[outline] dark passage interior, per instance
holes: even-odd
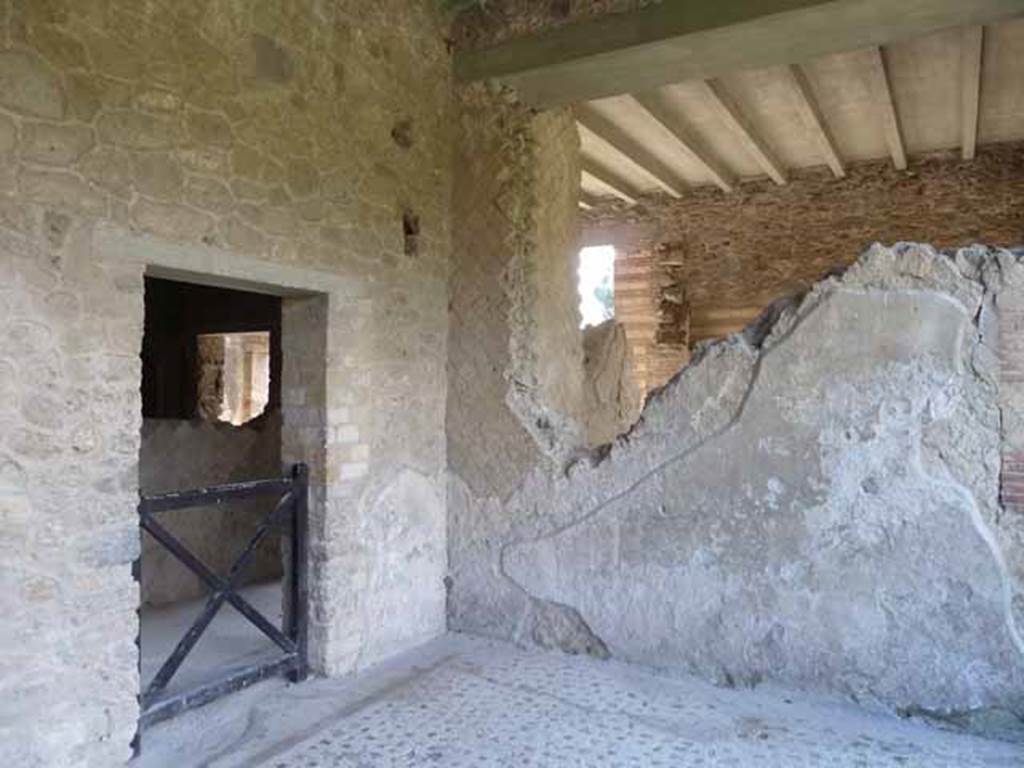
[[[145,288],[145,325],[142,356],[143,423],[140,462],[140,491],[147,495],[278,476],[282,474],[280,429],[281,305],[280,297],[147,277]],[[145,686],[203,606],[208,587],[147,533],[143,531],[140,582],[142,610],[142,682]],[[255,498],[166,512],[160,521],[212,570],[224,577],[275,499]],[[231,607],[225,605],[166,689],[170,693],[203,680],[211,668],[248,662],[274,649],[271,643]],[[282,558],[279,534],[271,532],[241,575],[250,601],[270,617],[280,619]]]

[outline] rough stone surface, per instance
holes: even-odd
[[[573,608],[536,598],[503,577],[486,555],[502,533],[518,523],[502,503],[539,467],[556,471],[586,447],[588,405],[574,266],[576,199],[578,184],[578,136],[568,111],[535,114],[519,105],[509,93],[477,85],[457,91],[460,124],[455,162],[446,430],[449,456],[448,550],[451,567],[448,607],[449,626],[459,630],[487,632],[538,644],[603,655],[608,652]],[[471,514],[465,510],[478,499],[482,505]]]
[[[584,441],[583,430],[577,419],[582,405],[583,352],[576,305],[573,260],[565,258],[575,244],[575,186],[578,140],[568,112],[536,116],[516,103],[509,94],[474,86],[457,92],[460,129],[457,139],[452,214],[454,223],[450,286],[447,433],[451,462],[465,477],[487,483],[486,489],[502,496],[510,490],[533,461],[538,444],[551,456],[565,456]]]
[[[699,350],[692,365],[650,398],[638,424],[610,449],[563,470],[539,463],[506,498],[476,494],[453,472],[450,484],[452,588],[451,623],[470,631],[524,640],[536,604],[557,605],[579,617],[582,637],[599,639],[615,657],[694,672],[727,684],[754,684],[765,679],[841,693],[891,708],[946,714],[993,708],[1024,713],[1022,519],[1003,510],[999,502],[1000,449],[1004,439],[995,308],[1019,292],[1024,267],[1010,251],[965,250],[946,257],[923,245],[872,248],[844,276],[820,283],[799,304],[782,309],[747,333]]]
[[[442,628],[444,542],[436,517],[444,507],[446,295],[451,142],[449,60],[436,3],[358,0],[241,2],[0,1],[0,355],[0,514],[4,536],[0,640],[0,764],[108,768],[128,759],[137,713],[137,588],[130,571],[140,546],[136,512],[141,423],[139,394],[143,272],[151,264],[320,294],[285,298],[281,458],[313,466],[311,650],[316,671],[342,674]],[[382,542],[360,540],[361,533],[384,535],[369,517],[398,503],[400,531],[387,530],[393,548],[414,558],[417,582],[389,583],[382,575]],[[385,636],[372,611],[375,589],[408,618],[399,635]],[[414,259],[404,251],[402,212],[419,216],[418,248]],[[416,125],[416,143],[407,149],[396,146],[389,133],[398,118]],[[259,161],[235,169],[232,159],[243,152]],[[398,631],[399,615],[385,629]]]
[[[24,51],[5,51],[0,54],[0,106],[18,113],[48,118],[59,119],[63,117],[64,107],[64,100],[59,81],[55,75],[40,58]]]
[[[634,378],[630,350],[625,331],[622,325],[612,319],[597,326],[590,326],[583,330],[584,366],[584,409],[588,444],[595,447],[609,443],[626,431],[637,421],[643,402],[643,395]]]
[[[547,0],[539,2],[535,0],[490,0],[472,6],[458,16],[453,27],[453,37],[460,48],[475,49],[497,44],[521,36],[539,33],[566,25],[612,14],[629,12],[664,0]]]

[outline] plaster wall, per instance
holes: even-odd
[[[731,686],[770,680],[849,695],[862,702],[901,710],[964,714],[992,708],[1020,713],[1024,707],[1024,614],[1024,518],[999,504],[1000,468],[1009,393],[1001,378],[998,307],[1019,294],[1024,267],[1016,254],[978,248],[943,256],[925,245],[871,248],[845,275],[821,282],[799,302],[777,308],[749,331],[706,348],[673,381],[650,397],[638,424],[607,450],[558,469],[538,463],[505,498],[473,494],[453,473],[449,500],[459,549],[451,549],[456,601],[451,621],[480,633],[534,641],[697,673]],[[534,606],[557,606],[561,616],[575,617],[560,636],[537,637]],[[490,574],[491,588],[483,594],[457,584],[462,574]]]
[[[494,546],[518,520],[503,504],[539,466],[555,471],[587,446],[587,426],[584,416],[588,403],[575,274],[578,139],[569,111],[534,113],[518,104],[511,94],[477,85],[457,90],[458,132],[453,190],[453,248],[451,261],[447,429],[449,468],[448,505],[448,622],[451,629],[520,639],[548,646],[600,651],[573,610],[536,598],[502,576],[495,567]]]
[[[597,446],[609,444],[619,435],[627,431],[638,419],[643,403],[643,392],[635,380],[634,365],[626,333],[624,327],[613,319],[600,324],[583,329],[584,365],[584,400],[588,445]]]
[[[820,282],[798,302],[775,306],[745,332],[699,350],[691,364],[649,398],[637,424],[603,449],[550,452],[554,440],[532,430],[508,391],[524,380],[509,371],[558,363],[546,357],[518,355],[516,298],[529,289],[530,272],[508,270],[522,252],[511,212],[534,221],[564,213],[539,204],[529,189],[534,152],[522,137],[541,142],[543,120],[504,101],[487,130],[476,130],[472,154],[456,168],[454,210],[487,210],[490,221],[465,214],[456,218],[449,356],[449,627],[458,630],[695,672],[730,686],[768,680],[849,695],[859,701],[896,710],[971,717],[990,710],[1023,711],[1024,649],[1021,640],[1024,518],[1000,500],[1000,478],[1016,465],[1006,458],[1021,366],[998,329],[1013,320],[1024,269],[1015,253],[977,248],[944,255],[925,245],[874,246],[843,275]],[[478,89],[462,110],[501,98]],[[537,408],[545,409],[543,389],[523,387]],[[480,222],[492,239],[481,238],[462,222]],[[509,146],[515,148],[516,172],[509,170]]]
[[[0,595],[0,763],[23,766],[112,766],[128,759],[137,713],[137,587],[130,572],[140,547],[136,511],[142,426],[139,394],[144,272],[283,294],[282,458],[312,465],[311,648],[315,670],[340,675],[444,630],[445,300],[450,153],[448,55],[434,2],[120,2],[56,1],[0,4],[0,331],[0,503],[3,567]],[[406,253],[403,214],[418,216],[417,249]],[[417,561],[407,574],[384,554],[404,552]],[[392,611],[385,624],[374,611]]]

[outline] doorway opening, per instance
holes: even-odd
[[[142,548],[137,570],[140,587],[140,673],[145,724],[152,719],[153,701],[164,705],[163,716],[178,705],[167,704],[249,670],[275,663],[285,672],[281,654],[295,653],[294,633],[295,571],[290,569],[295,515],[305,509],[306,481],[292,482],[282,463],[281,372],[282,299],[277,296],[147,277],[142,352],[143,425],[139,467]],[[172,496],[193,491],[190,503],[176,504]]]

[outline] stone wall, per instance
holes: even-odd
[[[845,275],[821,282],[800,301],[777,308],[745,333],[704,348],[679,376],[649,398],[639,423],[611,447],[560,469],[538,464],[506,497],[482,497],[453,482],[449,505],[464,547],[452,550],[456,622],[482,633],[541,642],[699,674],[731,686],[768,680],[849,695],[859,701],[906,711],[963,714],[993,708],[1024,714],[1024,546],[1024,518],[999,503],[1000,453],[1010,416],[999,354],[1000,308],[1017,301],[1024,277],[1024,259],[1005,251],[968,250],[944,257],[925,245],[870,249]],[[530,606],[559,606],[562,633],[529,634]],[[460,577],[491,573],[490,601],[481,604],[460,591]]]
[[[805,290],[831,270],[847,265],[871,243],[918,239],[944,249],[978,243],[1008,246],[1024,244],[1024,143],[983,146],[972,163],[947,152],[912,160],[909,172],[897,172],[888,161],[852,164],[845,179],[836,180],[825,170],[798,173],[782,188],[768,181],[743,183],[730,195],[715,189],[696,189],[679,199],[649,198],[633,209],[612,203],[584,214],[587,243],[615,243],[620,251],[618,269],[628,278],[647,270],[650,300],[644,305],[641,296],[629,296],[640,316],[632,330],[638,355],[661,374],[650,376],[652,387],[662,384],[685,359],[677,347],[643,338],[643,330],[664,320],[660,312],[664,287],[680,280],[690,309],[690,344],[738,331],[776,298]],[[644,289],[638,281],[629,288]],[[654,315],[642,318],[645,309]]]
[[[585,441],[585,429],[579,421],[583,404],[583,352],[575,285],[576,205],[578,170],[578,136],[568,111],[536,114],[518,104],[511,94],[474,85],[457,92],[460,130],[455,142],[457,171],[453,196],[453,254],[451,263],[447,430],[449,450],[454,452],[450,463],[498,490],[511,487],[519,473],[533,462],[538,445],[551,457],[565,456]],[[492,444],[491,431],[503,436],[499,450],[480,448]]]
[[[128,759],[137,713],[137,588],[130,571],[140,545],[136,512],[141,421],[139,391],[144,271],[158,267],[180,280],[198,275],[284,294],[283,459],[313,466],[311,649],[316,670],[338,675],[444,630],[444,422],[450,132],[449,58],[435,2],[355,0],[240,3],[217,0],[136,3],[125,0],[14,1],[0,4],[0,309],[0,508],[4,563],[0,639],[0,763],[23,766],[112,766]],[[418,560],[408,575],[389,557],[396,551]],[[408,252],[404,221],[417,219],[416,248]],[[377,621],[381,606],[393,612],[387,624]]]
[[[644,390],[637,384],[632,356],[624,327],[613,319],[600,324],[583,329],[584,369],[584,404],[588,446],[608,445],[618,436],[628,430],[636,421],[642,407]]]
[[[200,419],[186,420],[147,419],[143,421],[139,465],[139,492],[151,494],[225,483],[282,476],[280,428],[280,413],[274,411],[239,427]],[[162,514],[162,524],[216,573],[226,573],[254,533],[257,524],[277,501],[272,499],[255,499],[234,502],[215,508],[192,508]],[[161,605],[208,594],[209,590],[203,582],[147,534],[142,533],[140,599],[142,604]],[[280,578],[282,573],[281,549],[276,538],[269,538],[259,548],[243,575],[242,583],[257,583]]]
[[[532,379],[510,373],[558,363],[517,341],[524,296],[538,297],[520,257],[536,231],[516,224],[561,214],[538,204],[531,188],[546,118],[519,109],[509,99],[477,89],[463,93],[461,149],[456,165],[449,357],[449,625],[452,629],[693,672],[726,685],[752,685],[764,680],[835,693],[896,711],[971,718],[992,711],[1024,714],[1024,555],[1022,518],[1003,502],[1019,493],[1015,346],[1000,329],[1013,327],[1024,264],[1011,252],[976,249],[945,257],[926,246],[875,247],[842,277],[828,278],[795,304],[774,307],[744,333],[698,350],[692,363],[650,396],[637,424],[604,448],[551,451],[551,445],[574,445],[573,433],[557,418],[537,432],[517,406],[516,387],[543,410],[547,393]],[[747,184],[733,197],[703,191],[671,204],[648,200],[628,211],[615,207],[590,215],[586,243],[627,244],[626,254],[659,253],[647,277],[655,316],[652,339],[685,361],[690,308],[698,302],[738,328],[780,296],[807,289],[826,272],[853,263],[868,237],[910,231],[951,246],[985,237],[1013,243],[1020,232],[1017,149],[991,149],[972,167],[930,157],[901,175],[878,163],[855,167],[842,183],[811,174],[780,190]]]
[[[501,533],[518,523],[501,504],[537,466],[558,468],[586,443],[584,364],[574,273],[576,198],[578,187],[578,137],[568,111],[536,114],[518,104],[510,94],[474,85],[457,91],[459,118],[453,196],[453,249],[451,261],[447,428],[449,470],[448,521],[449,586],[448,619],[452,629],[527,640],[553,647],[581,646],[578,617],[572,611],[532,597],[500,576],[494,568],[493,548]]]
[[[470,7],[458,17],[453,29],[453,37],[458,45],[467,49],[476,49],[500,43],[514,38],[555,29],[570,24],[589,20],[612,14],[629,12],[663,0],[488,0]]]

